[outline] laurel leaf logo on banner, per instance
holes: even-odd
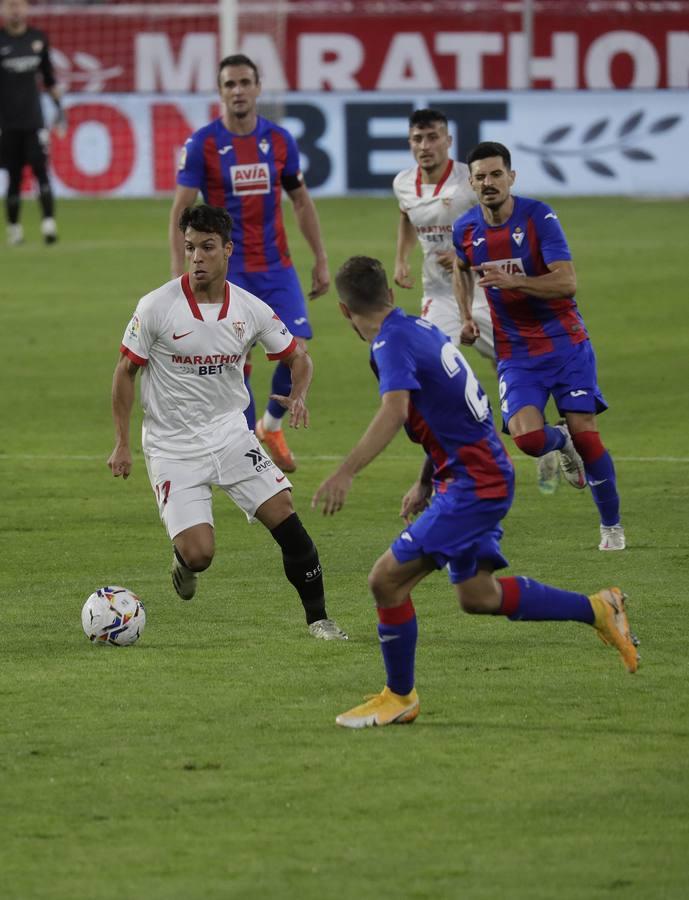
[[[566,138],[574,139],[575,126],[571,124],[561,125],[547,132],[542,138],[538,146],[516,145],[518,150],[538,156],[541,167],[552,179],[561,183],[567,183],[567,175],[559,160],[563,158],[579,158],[589,170],[600,177],[613,178],[617,176],[613,161],[604,161],[600,157],[618,154],[633,162],[653,162],[656,157],[641,145],[650,137],[669,131],[683,119],[680,115],[667,116],[656,120],[643,127],[645,111],[639,110],[630,115],[617,125],[614,137],[604,140],[605,133],[610,131],[613,123],[611,118],[599,119],[586,126],[579,139],[578,146],[567,146]]]

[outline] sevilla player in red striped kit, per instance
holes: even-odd
[[[171,274],[176,277],[184,272],[183,245],[177,226],[181,210],[193,204],[200,190],[206,203],[228,209],[234,222],[232,238],[235,247],[228,279],[262,299],[278,314],[302,346],[312,336],[304,297],[290,255],[281,211],[281,197],[283,188],[293,204],[297,223],[314,256],[310,300],[328,292],[330,276],[316,211],[303,180],[296,141],[287,130],[258,115],[256,104],[262,89],[258,71],[253,61],[241,53],[223,58],[219,65],[218,84],[222,108],[222,116],[195,132],[187,141],[183,150],[177,178],[178,184],[170,215]],[[281,426],[284,409],[273,400],[269,400],[265,413],[256,425],[257,436],[263,441],[277,465],[287,472],[295,471],[295,461],[286,443]],[[271,394],[288,395],[291,383],[289,367],[279,363],[274,372]],[[250,428],[254,428],[255,414],[247,373],[246,381],[251,403],[245,412]]]
[[[485,289],[491,311],[497,358],[501,408],[504,425],[522,452],[543,459],[552,451],[558,451],[564,476],[575,488],[584,489],[588,484],[600,516],[600,550],[625,550],[625,535],[621,524],[614,464],[599,435],[596,415],[608,408],[598,384],[595,356],[575,300],[576,274],[567,242],[555,212],[543,202],[511,195],[515,177],[508,148],[496,142],[482,142],[469,155],[470,181],[480,204],[458,219],[453,229],[460,297],[464,310],[463,343],[472,344],[480,332],[471,315],[475,272],[479,275],[478,284]],[[551,395],[564,420],[555,427],[544,423],[544,409]]]

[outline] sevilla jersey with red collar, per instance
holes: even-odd
[[[410,392],[408,417],[405,427],[410,438],[424,447],[434,464],[433,479],[437,490],[445,491],[450,483],[466,490],[467,505],[479,499],[506,499],[511,496],[514,475],[512,464],[494,427],[489,401],[469,365],[447,335],[425,319],[406,315],[403,310],[395,307],[385,319],[371,347],[371,365],[379,381],[380,394],[402,390]]]
[[[235,285],[225,282],[224,303],[198,303],[186,274],[145,295],[139,302],[122,339],[121,352],[142,368],[141,400],[144,411],[143,430],[144,452],[175,458],[195,457],[200,453],[216,452],[230,445],[239,432],[246,432],[247,426],[243,411],[248,406],[249,398],[244,382],[243,369],[247,353],[257,341],[264,347],[269,359],[281,360],[295,349],[296,342],[286,326],[263,301]]]
[[[221,119],[217,119],[195,132],[186,142],[181,155],[177,177],[178,185],[199,189],[206,203],[227,209],[233,219],[232,239],[234,243],[231,270],[239,272],[263,272],[292,266],[281,208],[282,189],[293,190],[302,183],[298,148],[294,139],[287,130],[259,116],[254,130],[249,135],[236,135],[226,129]]]
[[[548,205],[537,200],[515,196],[512,214],[506,223],[496,226],[487,225],[479,205],[457,219],[453,227],[453,242],[458,258],[472,267],[488,262],[496,263],[511,274],[537,276],[548,274],[548,264],[572,258],[565,236],[555,213]],[[551,299],[537,298],[524,291],[487,288],[486,293],[490,307],[498,359],[514,359],[534,357],[550,353],[567,355],[576,344],[589,339],[574,296]]]

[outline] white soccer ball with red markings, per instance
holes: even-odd
[[[107,644],[119,646],[127,646],[135,643],[144,631],[146,620],[146,615],[144,605],[137,595],[124,587],[116,586],[106,587],[98,589],[88,597],[82,609],[82,627],[90,641],[97,644]]]

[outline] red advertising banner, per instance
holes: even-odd
[[[689,88],[689,0],[569,2],[537,0],[533,3],[533,48],[528,64],[528,40],[523,31],[523,3],[506,0],[482,3],[442,0],[431,3],[360,0],[269,3],[239,2],[238,47],[258,62],[267,90],[344,91],[514,90],[528,88],[569,90]],[[111,2],[100,5],[46,5],[32,8],[33,22],[48,32],[61,79],[70,91],[171,93],[214,90],[216,61],[228,48],[221,47],[220,3],[123,3]]]

